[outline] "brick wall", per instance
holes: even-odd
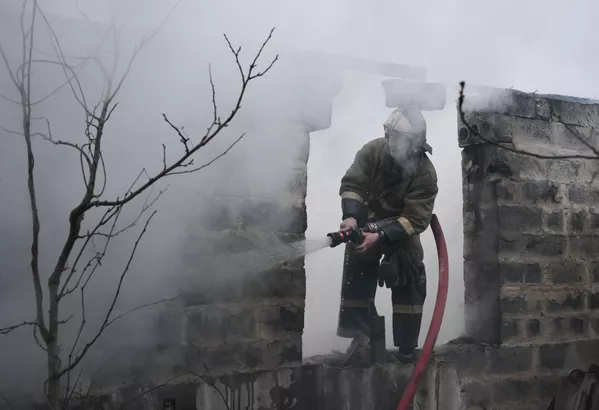
[[[306,199],[310,132],[330,127],[333,99],[341,86],[341,76],[335,71],[319,70],[289,55],[278,61],[278,70],[273,70],[260,86],[268,92],[268,105],[262,92],[249,96],[240,120],[242,131],[248,133],[246,145],[220,164],[227,181],[209,192],[196,221],[190,223],[189,236],[182,259],[181,283],[184,311],[181,333],[187,354],[184,365],[195,371],[204,371],[205,363],[212,373],[226,373],[259,369],[272,369],[282,366],[301,363],[306,281],[303,256],[296,252],[304,250],[302,241],[307,225]]]
[[[191,228],[182,262],[183,273],[181,291],[185,311],[183,325],[183,341],[189,348],[187,363],[195,369],[201,369],[204,363],[214,372],[225,372],[264,368],[271,369],[283,365],[300,363],[302,358],[302,334],[304,325],[305,275],[303,255],[283,265],[284,255],[292,256],[294,248],[287,248],[287,244],[303,239],[307,224],[305,200],[307,184],[307,163],[309,136],[307,131],[289,132],[290,126],[285,139],[298,146],[297,155],[288,158],[288,167],[276,171],[288,173],[281,180],[281,186],[270,189],[253,188],[251,193],[245,193],[234,184],[220,188],[203,206],[196,224]],[[241,179],[241,175],[234,175],[233,180]]]
[[[574,342],[549,344],[532,344],[515,346],[463,345],[446,345],[436,351],[427,373],[419,389],[416,408],[431,410],[441,408],[445,410],[472,410],[479,409],[510,410],[546,410],[557,391],[563,378],[568,370],[576,367],[586,370],[590,361],[596,361],[598,357],[599,340],[579,340]]]
[[[585,144],[599,145],[598,135],[592,128],[599,125],[599,106],[521,93],[496,91],[493,97],[501,102],[483,102],[490,97],[482,95],[471,99],[467,111],[468,122],[479,130],[483,138],[472,134],[459,122],[459,144],[463,147],[465,262],[465,278],[468,333],[480,341],[511,343],[562,341],[599,337],[599,196],[599,160],[575,159],[542,159],[518,154],[499,148],[485,140],[508,142],[511,147],[545,155],[595,155]]]
[[[423,387],[420,394],[424,408],[434,408],[436,404],[452,399],[451,408],[546,409],[562,377],[575,366],[586,370],[591,361],[599,361],[599,216],[599,159],[571,158],[572,155],[597,156],[590,146],[599,147],[599,135],[593,128],[599,127],[599,105],[580,103],[563,97],[534,95],[513,91],[490,89],[473,97],[467,97],[464,108],[471,131],[458,119],[459,146],[463,148],[464,246],[464,263],[466,331],[470,345],[447,346],[438,352],[429,372],[427,383],[432,395]],[[497,147],[498,142],[510,148],[553,158],[524,155]]]

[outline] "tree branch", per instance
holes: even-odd
[[[22,327],[28,326],[32,326],[37,327],[40,325],[36,322],[29,321],[25,321],[19,324],[6,327],[0,328],[0,335],[5,335],[13,331]]]
[[[136,252],[139,244],[145,233],[149,224],[154,216],[157,214],[155,210],[149,217],[135,243],[126,265],[121,275],[110,306],[98,331],[91,341],[86,343],[84,347],[75,355],[73,359],[69,358],[69,365],[62,369],[57,376],[60,377],[75,368],[84,357],[87,352],[96,342],[107,328],[114,321],[111,321],[111,316],[117,301],[118,301],[125,276],[128,272]]]
[[[270,63],[265,70],[257,73],[255,71],[257,61],[262,51],[270,40],[274,31],[273,28],[259,50],[249,67],[248,71],[244,73],[239,57],[240,47],[236,52],[225,34],[225,38],[229,46],[235,57],[236,63],[240,69],[242,81],[242,86],[235,105],[225,120],[222,123],[217,117],[217,122],[213,123],[213,126],[209,127],[207,133],[203,136],[198,144],[192,147],[189,145],[187,137],[184,136],[181,130],[172,123],[164,113],[163,116],[168,125],[177,133],[185,150],[185,154],[169,166],[163,167],[161,171],[149,178],[147,182],[137,189],[115,200],[95,200],[90,202],[79,211],[81,213],[93,207],[104,207],[109,206],[124,205],[142,193],[159,180],[164,177],[176,174],[176,169],[190,165],[187,161],[193,154],[206,145],[220,133],[225,128],[229,125],[241,107],[241,103],[246,92],[249,83],[254,79],[260,77],[270,70],[278,58],[278,54]]]
[[[245,135],[246,134],[243,134],[235,140],[232,144],[230,144],[228,148],[220,154],[208,162],[198,167],[192,169],[180,171],[171,172],[169,175],[173,175],[191,173],[199,171],[209,166],[228,153]]]

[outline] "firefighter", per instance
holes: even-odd
[[[393,343],[398,349],[397,357],[401,362],[408,363],[415,361],[426,290],[426,274],[423,259],[423,251],[419,236],[429,226],[438,189],[436,171],[427,154],[433,151],[426,141],[426,122],[419,108],[405,108],[394,110],[383,125],[385,136],[366,143],[357,153],[353,163],[341,180],[340,195],[342,199],[342,220],[340,232],[363,227],[366,223],[392,219],[391,223],[376,233],[364,233],[366,239],[358,246],[348,242],[345,251],[342,290],[337,336],[353,339],[348,351],[349,359],[357,357],[363,361],[369,345],[369,318],[377,314],[374,302],[377,284],[391,289],[393,309]]]

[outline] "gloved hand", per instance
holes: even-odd
[[[357,227],[357,221],[355,218],[351,217],[346,219],[340,224],[340,228],[339,232],[345,232],[350,230],[353,228]]]
[[[362,243],[356,247],[355,251],[358,253],[363,253],[367,252],[375,247],[381,238],[381,236],[377,233],[373,233],[363,232],[364,239]]]

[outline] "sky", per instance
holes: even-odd
[[[327,112],[328,104],[314,91],[331,87],[329,81],[293,88],[284,57],[295,51],[318,51],[420,66],[427,69],[427,80],[448,84],[447,107],[442,111],[425,113],[440,190],[435,209],[448,239],[450,260],[450,295],[439,342],[461,335],[463,306],[460,151],[457,145],[457,119],[454,102],[459,81],[536,92],[599,98],[599,55],[594,51],[599,5],[591,0],[580,0],[568,5],[560,1],[482,1],[470,0],[284,1],[183,0],[157,37],[143,50],[124,88],[106,149],[112,169],[107,195],[118,195],[141,167],[159,164],[163,141],[176,149],[176,138],[162,123],[163,112],[195,134],[202,132],[212,117],[207,65],[211,61],[219,98],[224,110],[231,105],[239,83],[234,63],[222,37],[223,31],[248,54],[255,50],[274,25],[275,35],[264,57],[265,61],[280,52],[282,69],[252,85],[238,121],[197,162],[208,160],[239,133],[248,130],[248,136],[231,153],[230,158],[202,173],[171,180],[168,193],[161,201],[159,215],[142,248],[127,291],[128,301],[141,301],[173,290],[171,278],[194,225],[191,221],[213,204],[204,199],[222,191],[275,197],[287,180],[286,164],[300,149],[302,131],[289,125],[300,109],[316,113]],[[345,71],[341,89],[333,98],[331,127],[311,133],[308,169],[308,236],[317,238],[337,228],[340,218],[339,181],[358,149],[368,141],[381,135],[382,123],[392,109],[385,108],[380,76]],[[0,228],[7,233],[1,247],[0,308],[8,322],[27,311],[23,303],[32,295],[27,270],[28,223],[27,204],[24,188],[22,146],[8,134],[0,132]],[[91,49],[102,37],[104,23],[113,21],[126,27],[118,48],[126,55],[143,33],[159,24],[175,2],[139,0],[116,1],[70,0],[40,1],[47,11],[75,19],[86,31],[87,35],[72,35],[80,27],[57,19],[56,28],[66,47],[75,54]],[[304,356],[345,348],[347,342],[335,336],[341,277],[342,249],[325,249],[306,258],[307,290],[304,342]],[[63,235],[65,216],[81,191],[76,158],[51,146],[36,147],[39,159],[45,261],[49,261],[60,244],[52,238]],[[67,93],[58,96],[60,103],[41,106],[44,115],[53,116],[54,134],[79,139],[82,120]],[[431,232],[423,233],[428,277],[428,292],[421,341],[425,335],[436,292],[437,262]],[[387,316],[387,333],[390,346],[390,293],[381,288],[376,299],[381,313]],[[109,273],[99,279],[90,303],[100,303],[113,284]],[[8,107],[0,111],[0,124],[7,128],[18,127],[18,111]],[[99,93],[98,70],[83,75],[91,96]],[[40,67],[39,76],[52,79],[38,82],[40,90],[58,79],[61,73]],[[125,237],[122,247],[115,248],[110,268],[120,266],[127,250]],[[0,94],[14,93],[4,72],[0,69]],[[3,27],[0,39],[9,48],[17,39]],[[13,352],[5,344],[15,345],[13,340],[0,342],[5,352]],[[14,337],[30,338],[29,332]],[[11,372],[23,367],[10,365]],[[280,90],[294,90],[282,96]]]

